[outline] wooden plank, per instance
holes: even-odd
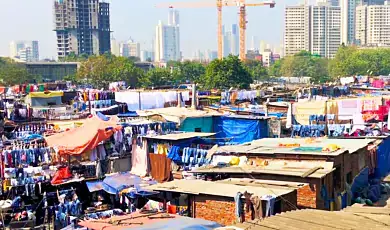
[[[301,175],[302,178],[305,178],[317,171],[321,169],[325,169],[323,167],[319,166],[315,167],[314,167],[308,170]]]

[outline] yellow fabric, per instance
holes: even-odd
[[[30,92],[29,95],[31,98],[45,98],[58,97],[63,96],[63,91],[48,91],[46,92]]]
[[[324,152],[333,152],[341,148],[339,147],[341,146],[339,146],[335,144],[330,144],[328,145],[321,150]]]
[[[230,162],[231,165],[239,165],[240,161],[241,160],[237,157],[232,157],[231,161]]]
[[[325,114],[325,101],[315,101],[317,102],[312,102],[294,103],[293,106],[293,111],[294,117],[299,124],[304,125],[309,125],[309,116],[312,115],[321,115]]]
[[[168,153],[168,149],[167,145],[163,144],[158,144],[157,147],[157,153],[160,154],[167,155]]]
[[[298,124],[305,125],[309,125],[309,116],[311,115],[315,115],[334,114],[337,118],[338,112],[338,108],[336,99],[331,101],[320,101],[306,102],[294,103],[293,106],[293,113],[294,117],[298,123]],[[325,108],[326,105],[326,110]]]

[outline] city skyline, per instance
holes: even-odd
[[[13,40],[37,40],[40,44],[40,58],[49,58],[56,57],[56,38],[53,29],[53,0],[43,0],[30,2],[21,0],[15,0],[13,1],[0,1],[0,8],[5,11],[0,11],[0,19],[6,21],[4,30],[9,32],[0,37],[0,56],[8,56],[9,52],[9,43]],[[126,40],[131,37],[142,45],[141,50],[149,49],[151,41],[155,36],[155,29],[156,23],[160,20],[166,21],[167,15],[169,9],[156,8],[155,5],[163,1],[154,0],[138,3],[135,5],[125,0],[110,1],[111,19],[111,26],[112,34],[117,41]],[[217,27],[217,20],[216,9],[210,8],[203,9],[178,9],[180,13],[181,47],[184,57],[191,57],[194,51],[199,49],[204,50],[216,50],[217,46],[217,39],[216,35]],[[274,9],[262,7],[252,7],[248,9],[248,37],[248,45],[252,36],[256,36],[260,40],[264,40],[273,45],[278,45],[282,43],[283,39],[283,13],[285,5],[297,4],[302,1],[297,0],[280,0]],[[237,8],[233,7],[224,8],[224,24],[237,24]],[[19,19],[14,17],[15,14],[23,15],[30,20]],[[39,8],[40,14],[35,14]],[[271,18],[273,23],[268,23]],[[131,8],[131,14],[129,14],[129,8]],[[13,17],[13,21],[8,19]],[[146,44],[146,48],[142,44]]]

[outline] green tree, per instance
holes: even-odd
[[[171,62],[167,65],[173,69],[173,76],[174,80],[177,84],[182,83],[190,82],[193,83],[199,82],[200,77],[205,74],[206,68],[204,64],[197,62],[190,61],[186,61],[182,63],[180,62]]]
[[[172,75],[170,69],[166,68],[156,68],[149,70],[146,74],[146,76],[142,79],[141,86],[146,87],[154,87],[163,86],[171,84],[173,80]]]
[[[141,61],[140,60],[140,58],[135,56],[131,56],[127,58],[133,63]]]
[[[294,77],[311,77],[312,82],[323,82],[329,80],[328,67],[328,60],[324,58],[321,58],[316,55],[313,55],[306,51],[302,51],[294,55],[286,57],[281,61],[280,72],[281,76]]]
[[[341,46],[336,54],[334,59],[330,61],[329,66],[329,71],[331,76],[335,78],[340,77],[356,75],[388,75],[390,72],[390,50],[378,48],[379,49],[359,49],[354,46]]]
[[[89,57],[88,55],[84,53],[79,55],[76,55],[75,52],[70,52],[67,56],[59,59],[60,62],[79,62],[86,61]]]
[[[111,55],[107,54],[99,56],[92,56],[82,63],[76,74],[75,82],[83,82],[91,84],[96,87],[100,88],[107,87],[109,83],[117,81],[126,81],[128,85],[132,87],[136,87],[140,84],[139,80],[143,78],[144,72],[140,69],[135,66],[134,63],[127,58],[123,57],[118,57]]]
[[[204,88],[210,89],[214,88],[225,89],[232,87],[239,88],[249,88],[249,86],[253,81],[251,74],[247,67],[239,60],[237,56],[230,55],[222,60],[217,59],[212,61],[206,68],[206,72],[201,79]]]
[[[245,64],[249,70],[254,80],[267,80],[269,77],[267,68],[262,65],[264,64],[260,61],[254,60],[245,60]]]
[[[279,59],[281,60],[276,60],[269,68],[268,70],[269,74],[269,76],[277,77],[281,77],[282,75],[281,68],[283,59]]]
[[[0,80],[3,85],[9,86],[17,84],[19,84],[27,82],[39,82],[42,80],[40,76],[33,75],[29,74],[24,64],[15,62],[11,59],[5,58],[0,58]]]

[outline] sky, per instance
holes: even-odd
[[[9,43],[13,40],[38,40],[40,48],[40,58],[56,58],[56,38],[53,29],[53,0],[0,0],[0,23],[1,27],[0,40],[0,56],[9,56]],[[159,20],[167,24],[169,9],[157,8],[156,4],[174,2],[193,2],[216,1],[214,0],[108,0],[111,4],[111,28],[114,38],[119,41],[128,40],[130,37],[141,44],[141,50],[150,49],[155,32],[155,27]],[[188,8],[186,9],[178,9],[180,13],[180,27],[181,47],[184,57],[192,57],[197,50],[217,50],[217,13],[215,8]],[[261,39],[274,46],[279,46],[283,40],[284,6],[289,5],[296,5],[301,0],[276,0],[276,6],[272,9],[266,6],[254,7],[247,7],[247,49],[251,48],[251,37],[255,36],[257,40],[256,46],[258,47]],[[223,12],[223,22],[228,27],[232,24],[238,24],[238,9],[234,7],[224,7]],[[263,0],[247,0],[247,2],[260,2]]]

